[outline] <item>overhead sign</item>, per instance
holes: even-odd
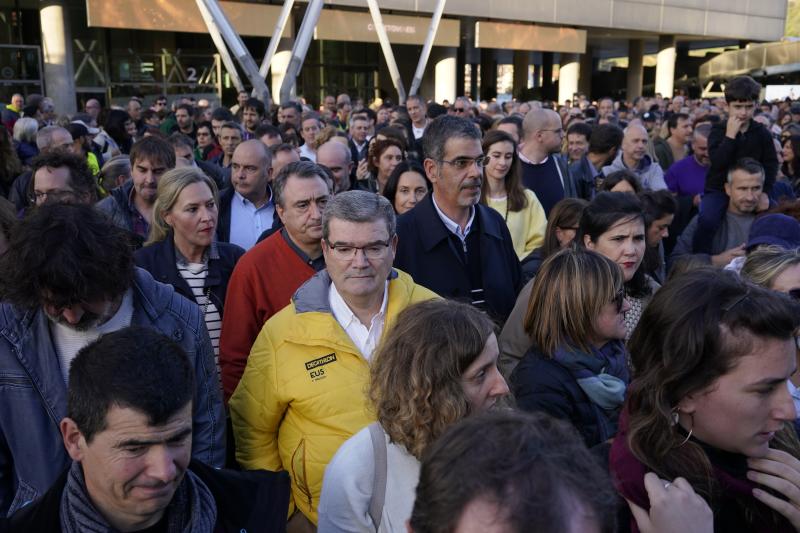
[[[585,53],[587,35],[587,31],[566,27],[556,27],[527,24],[500,23],[480,21],[475,25],[475,48],[489,48],[570,53]]]
[[[97,27],[175,32],[209,33],[195,0],[86,0],[87,12],[87,26]],[[281,11],[281,6],[236,2],[220,2],[220,6],[227,16],[233,27],[240,35],[270,37]],[[293,24],[290,18],[283,33],[283,37],[293,37]]]
[[[315,29],[315,39],[357,42],[364,42],[379,43],[371,15],[366,12],[359,12],[324,9],[321,13],[318,23]],[[426,39],[431,18],[391,15],[383,15],[382,19],[391,44],[400,44],[423,45]],[[458,47],[460,43],[460,24],[458,20],[442,18],[433,44],[437,46]]]

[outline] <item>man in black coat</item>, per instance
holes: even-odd
[[[170,339],[150,329],[134,327],[110,333],[84,348],[73,360],[69,374],[68,415],[60,423],[63,442],[73,462],[41,499],[24,507],[10,518],[9,531],[41,531],[71,533],[86,531],[132,531],[253,532],[285,531],[289,495],[289,482],[287,473],[257,472],[243,473],[217,470],[190,459],[192,435],[193,369],[185,352]]]
[[[480,203],[483,168],[487,160],[482,151],[480,133],[469,120],[450,115],[442,115],[429,124],[422,139],[425,158],[423,163],[427,176],[433,185],[433,192],[410,211],[398,219],[397,233],[399,240],[394,266],[412,275],[415,281],[446,298],[464,300],[486,311],[499,322],[504,322],[514,305],[521,281],[520,264],[514,251],[508,228],[499,213]]]

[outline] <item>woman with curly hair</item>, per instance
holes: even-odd
[[[378,421],[362,430],[342,445],[326,469],[319,509],[318,532],[345,531],[405,531],[405,523],[412,511],[422,454],[446,429],[470,414],[487,410],[508,393],[508,388],[497,367],[498,347],[492,322],[485,314],[466,304],[445,300],[432,300],[408,307],[400,314],[372,362],[369,396]]]
[[[404,148],[400,142],[393,138],[377,139],[370,146],[367,159],[367,167],[370,173],[370,177],[375,179],[374,185],[377,189],[378,194],[382,194],[390,177],[396,166],[405,160],[405,155]]]

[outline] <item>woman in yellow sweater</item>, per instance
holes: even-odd
[[[524,258],[533,250],[543,244],[547,221],[544,210],[533,191],[524,188],[521,182],[519,164],[516,144],[511,136],[501,130],[490,130],[485,136],[482,144],[484,153],[491,159],[486,166],[481,201],[501,214],[504,218],[510,232],[515,251],[520,259]]]

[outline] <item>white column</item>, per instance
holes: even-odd
[[[675,36],[663,35],[659,37],[659,42],[657,58],[655,89],[655,93],[661,93],[662,96],[670,98],[673,96],[676,55]]]
[[[443,57],[439,57],[435,64],[435,89],[434,100],[439,103],[448,100],[452,105],[457,95],[456,81],[457,79],[457,48],[446,48],[442,49]]]
[[[284,38],[280,41],[278,49],[273,56],[270,64],[271,80],[271,87],[273,98],[280,98],[280,88],[283,82],[290,60],[291,60],[293,40],[292,38]]]
[[[63,1],[42,2],[40,10],[40,16],[42,39],[42,50],[44,65],[44,91],[47,96],[53,99],[56,111],[60,114],[76,112],[76,93],[73,75],[74,69],[68,20],[68,15]]]
[[[580,69],[580,62],[578,54],[570,54],[562,53],[560,61],[559,76],[558,103],[560,106],[567,100],[572,100],[574,93],[578,92],[578,84]]]

